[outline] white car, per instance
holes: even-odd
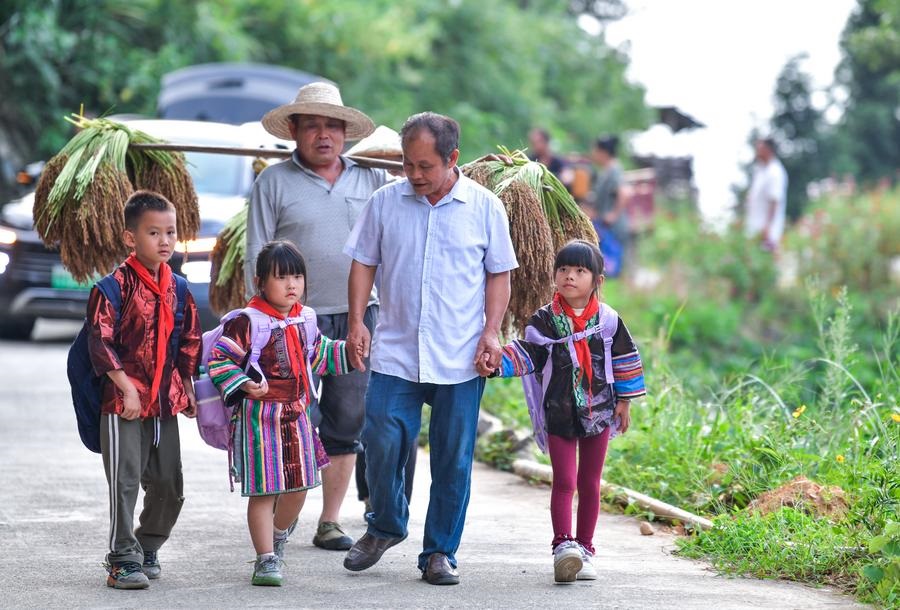
[[[62,266],[57,252],[46,248],[34,230],[32,211],[34,194],[30,194],[6,204],[0,212],[0,338],[27,340],[38,317],[76,319],[84,318],[90,283],[78,284]],[[198,196],[201,225],[197,239],[179,245],[171,263],[175,272],[184,276],[198,305],[204,330],[213,327],[219,321],[209,308],[208,291],[210,276],[209,255],[223,226],[244,204],[254,182],[253,157],[205,153],[185,153]],[[120,122],[171,143],[249,148],[276,148],[276,140],[252,124],[240,126],[208,122],[121,118]]]

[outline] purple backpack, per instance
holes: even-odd
[[[233,445],[231,423],[233,408],[226,405],[222,395],[208,375],[208,365],[213,348],[223,333],[224,325],[239,315],[246,315],[250,321],[251,347],[245,370],[255,369],[264,383],[266,378],[258,363],[261,351],[269,341],[273,329],[302,324],[304,329],[306,354],[305,362],[308,378],[312,380],[310,359],[318,333],[315,311],[311,308],[303,307],[299,316],[276,320],[254,308],[249,307],[230,311],[222,317],[217,327],[204,333],[202,339],[202,353],[200,362],[203,372],[198,380],[193,383],[198,407],[197,422],[201,438],[212,447],[230,451]],[[317,399],[315,387],[310,389]]]
[[[525,332],[525,340],[536,345],[546,346],[549,353],[555,344],[566,344],[573,363],[578,361],[574,346],[575,342],[599,333],[604,343],[604,351],[605,381],[611,386],[614,382],[611,351],[614,335],[618,326],[618,314],[613,308],[601,303],[597,324],[584,330],[559,339],[552,339],[540,333],[532,326],[527,326]],[[549,382],[552,370],[552,357],[548,354],[543,370],[522,377],[526,402],[532,422],[534,439],[541,451],[547,453],[547,434],[544,415],[544,398]]]

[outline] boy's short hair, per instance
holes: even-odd
[[[157,192],[145,190],[138,190],[131,195],[126,202],[124,208],[124,218],[125,228],[130,231],[136,230],[144,213],[148,211],[176,211],[175,206],[165,197]]]
[[[591,271],[595,279],[603,274],[605,263],[601,252],[598,246],[594,243],[579,239],[570,241],[561,248],[556,256],[554,264],[554,272],[563,266],[578,267],[582,267]]]

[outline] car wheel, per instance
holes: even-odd
[[[26,340],[30,339],[32,331],[35,325],[36,318],[8,318],[6,319],[0,319],[0,338],[11,340]]]

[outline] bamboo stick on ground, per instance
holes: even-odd
[[[669,521],[677,521],[688,524],[706,531],[713,527],[712,521],[684,510],[631,489],[613,484],[601,479],[601,488],[604,488],[617,495],[623,495],[641,508]],[[548,483],[552,483],[552,470],[550,466],[524,459],[515,459],[512,465],[513,472],[520,476],[539,480]]]

